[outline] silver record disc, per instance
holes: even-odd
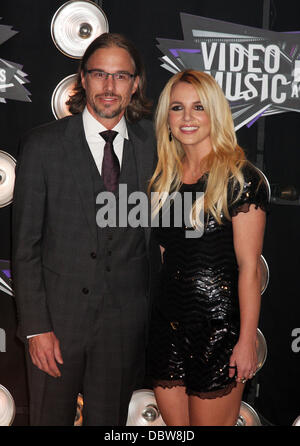
[[[69,98],[73,91],[76,82],[77,74],[72,74],[63,79],[56,87],[52,95],[51,101],[51,105],[52,111],[56,119],[60,119],[71,114],[66,104]]]
[[[4,386],[0,385],[0,426],[9,426],[13,423],[15,416],[16,409],[15,406],[14,400],[11,394],[10,393]]]
[[[292,426],[300,426],[300,416],[298,416],[293,423]]]
[[[257,327],[256,351],[257,355],[257,366],[256,373],[261,369],[265,362],[267,355],[267,345],[264,336],[261,331]]]
[[[261,277],[261,294],[263,294],[267,287],[269,282],[269,270],[268,265],[264,257],[261,255],[260,261]]]
[[[237,426],[261,426],[261,422],[259,417],[255,410],[247,403],[246,404],[243,400],[241,403],[240,412],[236,425]]]
[[[92,1],[88,0],[70,0],[65,3],[57,10],[52,19],[51,24],[51,36],[54,43],[58,49],[65,55],[72,58],[78,59],[82,57],[86,49],[94,39],[109,30],[107,18],[102,9]]]
[[[162,418],[158,409],[156,399],[153,391],[148,389],[141,389],[133,392],[133,394],[129,406],[128,411],[127,426],[166,426]]]
[[[4,207],[8,205],[12,202],[13,198],[14,185],[15,181],[15,171],[16,161],[11,155],[4,151],[0,150],[0,207]]]
[[[268,194],[268,202],[270,202],[271,198],[271,189],[270,184],[266,176],[259,168],[255,166],[256,168],[259,172],[261,176],[265,182]]]

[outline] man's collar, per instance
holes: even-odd
[[[106,127],[101,124],[98,120],[94,118],[88,110],[87,107],[85,107],[82,114],[83,122],[84,127],[86,136],[98,134],[103,131],[107,130]],[[116,126],[112,129],[118,132],[123,138],[128,139],[128,134],[126,122],[125,117],[123,116]]]

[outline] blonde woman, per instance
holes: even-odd
[[[149,191],[159,194],[178,192],[183,197],[185,192],[189,192],[195,197],[195,192],[204,192],[204,207],[203,236],[196,238],[187,237],[185,226],[172,225],[153,229],[153,235],[159,242],[163,256],[162,289],[154,304],[149,350],[149,373],[152,378],[156,399],[166,425],[217,426],[235,425],[238,417],[245,382],[255,374],[257,362],[256,351],[256,333],[260,309],[260,256],[262,251],[265,222],[265,212],[268,199],[267,188],[258,170],[246,160],[243,150],[238,146],[229,105],[221,89],[211,76],[202,72],[187,70],[173,76],[166,85],[160,97],[156,115],[156,129],[158,145],[158,164],[149,186]],[[161,215],[161,202],[154,203],[154,214]],[[170,216],[179,211],[177,206],[170,206]],[[195,203],[192,214],[196,223]]]

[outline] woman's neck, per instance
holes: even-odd
[[[185,180],[191,180],[187,182],[192,182],[198,180],[207,170],[205,159],[209,153],[210,153],[211,149],[204,150],[200,152],[195,150],[185,149],[185,156],[183,160],[183,176]]]

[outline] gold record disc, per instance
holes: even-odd
[[[74,426],[82,426],[83,418],[82,414],[83,406],[83,398],[82,394],[78,394],[77,401],[77,407],[75,419],[74,424]]]
[[[107,18],[102,9],[92,1],[88,0],[70,0],[62,5],[56,12],[53,17],[51,23],[51,36],[54,43],[60,52],[71,58],[80,59],[83,55],[86,49],[94,39],[109,30]]]
[[[0,207],[4,207],[8,205],[12,202],[13,198],[14,185],[15,181],[15,171],[16,161],[11,155],[4,151],[0,150]]]
[[[51,101],[51,105],[52,111],[56,119],[60,119],[71,114],[66,104],[70,96],[73,92],[77,76],[77,74],[72,74],[63,79],[56,87],[52,95]]]

